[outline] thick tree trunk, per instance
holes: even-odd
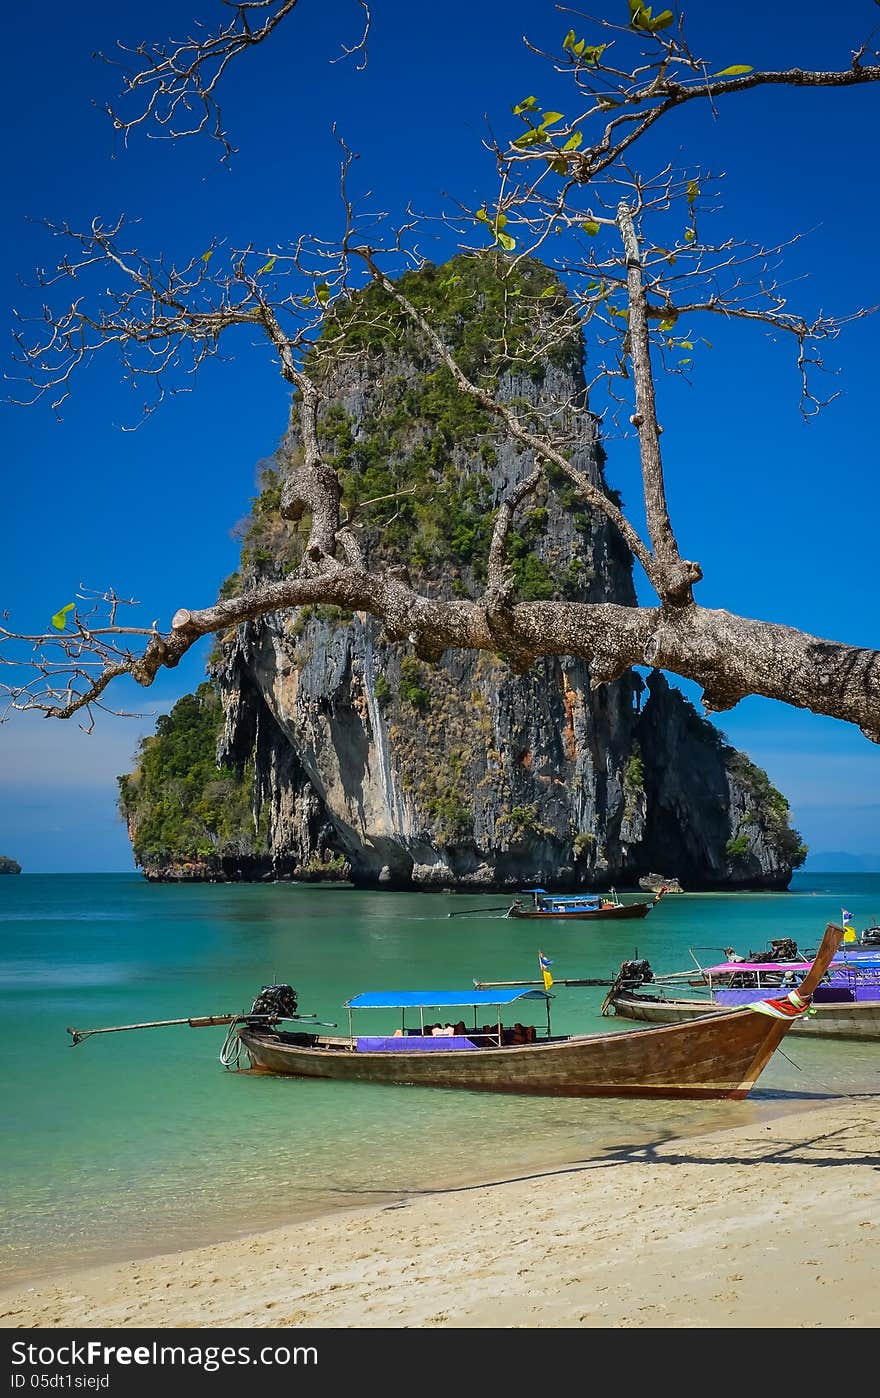
[[[871,741],[880,742],[880,653],[819,638],[795,629],[694,605],[650,608],[556,602],[514,604],[506,613],[510,650],[521,668],[538,655],[572,655],[590,660],[594,687],[610,681],[635,664],[656,667],[701,684],[708,711],[727,710],[749,694],[759,695],[856,724]],[[311,579],[289,579],[196,612],[180,611],[174,618],[172,635],[152,641],[135,674],[146,685],[163,665],[173,665],[200,636],[273,611],[322,601],[381,618],[390,639],[412,643],[420,654],[436,659],[448,648],[498,650],[497,631],[484,603],[423,598],[400,580],[384,575],[342,571]]]

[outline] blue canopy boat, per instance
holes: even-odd
[[[335,1037],[302,1028],[242,1020],[234,1030],[253,1070],[296,1077],[546,1095],[740,1099],[747,1095],[793,1022],[806,1012],[814,987],[824,975],[843,934],[840,929],[829,927],[814,964],[795,994],[718,1015],[708,1013],[691,1022],[612,1033],[554,1035],[550,1023],[549,992],[520,986],[486,989],[367,992],[347,1000],[350,1034]],[[400,1012],[400,1026],[392,1032],[366,1036],[354,1034],[352,1015],[360,1011]],[[546,1030],[517,1023],[511,1029],[503,1024],[503,1009],[521,1001],[542,1003],[546,1011]],[[471,1011],[472,1027],[464,1021],[428,1026],[426,1011]],[[494,1009],[493,1022],[481,1024],[479,1010]],[[407,1015],[419,1012],[416,1029],[407,1027]],[[295,998],[291,987],[271,987]]]
[[[215,1015],[93,1029],[68,1028],[74,1045],[94,1035],[183,1024],[193,1027],[226,1024],[229,1030],[220,1057],[226,1067],[236,1067],[245,1054],[253,1071],[296,1077],[546,1095],[676,1098],[743,1098],[748,1094],[791,1026],[807,1012],[814,990],[825,974],[844,933],[830,924],[812,966],[795,993],[718,1014],[709,1012],[688,1023],[662,1025],[615,1033],[554,1035],[550,1024],[549,991],[517,986],[453,991],[367,992],[345,1002],[351,1020],[347,1037],[319,1032],[336,1027],[299,1012],[297,992],[288,984],[265,985],[248,1012],[237,1015]],[[390,1034],[354,1035],[351,1017],[354,1011],[400,1011],[400,1026]],[[502,1010],[522,1000],[544,1004],[547,1029],[518,1023],[505,1028]],[[425,1011],[470,1009],[474,1021],[427,1025]],[[479,1011],[492,1006],[493,1022],[481,1025]],[[418,1029],[407,1028],[407,1014],[418,1010]]]
[[[527,908],[518,897],[507,911],[506,916],[519,919],[575,919],[584,920],[644,918],[663,895],[666,888],[661,888],[656,897],[649,901],[622,903],[614,889],[607,896],[592,893],[552,894],[541,888],[523,889],[523,894],[532,896],[532,905]]]

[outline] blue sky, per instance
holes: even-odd
[[[444,195],[474,205],[493,192],[493,166],[480,145],[486,113],[504,131],[512,104],[531,92],[562,110],[567,91],[522,44],[522,35],[556,49],[572,18],[540,0],[495,5],[449,0],[440,8],[376,0],[368,69],[328,61],[359,26],[356,5],[307,0],[268,47],[247,55],[229,79],[224,110],[241,151],[229,171],[208,144],[135,141],[130,151],[115,151],[106,118],[91,104],[115,95],[112,71],[90,56],[114,43],[181,34],[182,17],[211,15],[215,0],[160,0],[136,9],[98,0],[79,8],[49,0],[36,27],[20,6],[4,18],[8,63],[0,99],[5,131],[0,321],[33,301],[19,281],[55,259],[56,248],[36,221],[44,217],[84,225],[95,215],[139,217],[138,242],[151,251],[198,251],[215,236],[275,245],[306,229],[334,234],[337,215],[337,153],[330,130],[333,119],[360,156],[356,177],[385,210],[442,208]],[[40,627],[82,582],[141,598],[147,619],[166,625],[178,605],[204,605],[237,562],[233,524],[246,512],[259,461],[271,453],[285,426],[287,394],[269,354],[240,338],[231,363],[210,365],[193,393],[177,396],[133,434],[119,430],[137,416],[117,365],[108,361],[80,377],[59,424],[47,404],[0,407],[4,477],[0,544],[0,604],[21,627]],[[692,386],[663,384],[661,410],[672,517],[684,553],[704,564],[698,600],[854,643],[877,646],[878,460],[875,419],[878,318],[852,324],[827,353],[843,395],[817,421],[804,425],[797,408],[797,377],[790,352],[749,329],[704,327],[715,348],[700,358]],[[809,231],[785,264],[800,306],[840,314],[880,301],[875,245],[880,199],[875,174],[879,87],[837,92],[765,90],[676,118],[666,127],[665,156],[726,172],[724,226],[766,243]],[[115,781],[155,716],[202,678],[203,649],[144,693],[130,686],[119,698],[143,717],[102,720],[94,734],[34,717],[0,726],[0,848],[35,870],[132,868],[129,846],[115,812]],[[797,823],[813,849],[880,849],[880,751],[848,726],[753,698],[719,719],[724,732],[767,770],[792,801]],[[852,49],[880,17],[873,0],[771,7],[747,0],[738,6],[689,5],[691,43],[716,65],[846,67]],[[608,475],[638,516],[637,464],[631,445],[610,442]],[[602,0],[597,12],[617,16],[625,0]]]

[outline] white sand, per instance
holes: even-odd
[[[373,1206],[194,1250],[83,1271],[0,1294],[0,1325],[7,1328],[215,1326],[394,1327],[873,1327],[880,1321],[880,1290],[876,1285],[880,1232],[880,1098],[847,1098],[771,1121],[550,1169],[546,1173],[417,1197],[401,1205]]]

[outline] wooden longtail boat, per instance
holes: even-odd
[[[792,1033],[803,1036],[880,1041],[880,1000],[850,1003],[817,1001],[814,995],[811,1014],[796,1021],[792,1026]],[[610,1005],[615,1015],[644,1024],[668,1025],[689,1023],[708,1014],[726,1015],[732,1012],[730,1007],[718,1001],[678,998],[618,991],[611,997]]]
[[[246,1022],[236,1030],[253,1070],[296,1077],[546,1095],[742,1099],[750,1092],[775,1050],[798,1017],[803,1015],[841,940],[842,930],[829,924],[813,964],[797,993],[718,1015],[711,1011],[690,1022],[607,1034],[553,1036],[550,1029],[548,993],[516,986],[507,990],[371,994],[356,996],[346,1004],[349,1010],[402,1010],[404,1027],[392,1038],[330,1037]],[[451,1038],[405,1033],[406,1009],[417,1009],[424,1029],[424,1010],[472,1005],[476,1023],[478,1007],[497,1007],[497,1035],[456,1024]],[[524,1000],[543,1001],[547,1009],[547,1037],[511,1044],[501,1028],[502,1007]]]
[[[644,1024],[685,1024],[708,1014],[725,1014],[797,984],[810,963],[740,961],[705,968],[700,978],[690,971],[654,978],[647,963],[625,962],[604,1003],[602,1011]],[[799,1035],[880,1041],[880,958],[855,953],[848,946],[842,955],[834,958],[824,979],[813,992],[810,1013],[795,1020],[791,1031]],[[702,991],[702,996],[688,993],[693,990]]]
[[[623,904],[614,892],[609,897],[587,894],[553,895],[542,889],[529,889],[524,892],[532,895],[532,905],[526,907],[518,897],[505,914],[510,918],[523,919],[584,920],[622,920],[645,917],[666,891],[662,889],[654,900]]]

